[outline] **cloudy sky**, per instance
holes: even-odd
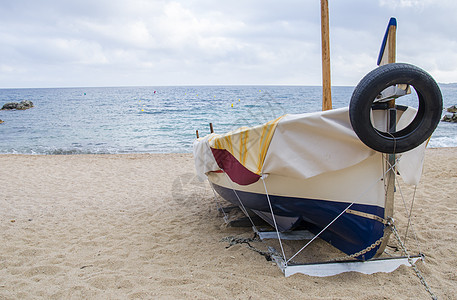
[[[205,0],[178,0],[174,1],[148,0],[16,0],[0,2],[0,88],[23,87],[125,86],[275,84],[294,85],[321,85],[320,14],[320,0],[233,0],[227,1]],[[457,82],[457,0],[329,0],[330,18],[332,81],[333,85],[354,85],[369,71],[374,68],[383,35],[390,17],[395,16],[398,22],[397,37],[397,61],[413,63],[426,70],[440,82]]]

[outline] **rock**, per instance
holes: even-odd
[[[447,112],[453,113],[457,113],[457,106],[455,105],[452,106],[448,108],[447,107]]]
[[[449,113],[447,113],[443,116],[442,121],[454,123],[457,123],[457,105],[454,105],[449,107],[445,110]]]
[[[16,109],[18,105],[18,103],[16,102],[10,102],[5,104],[4,104],[2,108],[2,110],[9,110]]]
[[[33,102],[29,100],[24,100],[18,103],[16,102],[10,102],[3,105],[2,110],[12,110],[14,109],[19,110],[23,110],[28,109],[32,107],[34,107]]]
[[[451,114],[445,114],[442,119],[442,121],[454,123],[457,123],[457,113],[453,113]]]
[[[24,100],[20,102],[19,103],[16,109],[19,110],[23,110],[28,109],[34,106],[32,102],[33,101],[28,100]]]

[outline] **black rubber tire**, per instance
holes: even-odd
[[[441,92],[436,82],[427,72],[413,65],[402,63],[394,63],[381,66],[368,73],[359,83],[354,90],[349,107],[349,112],[351,124],[359,139],[370,148],[383,153],[401,153],[413,149],[421,144],[430,137],[440,121],[442,112],[442,97]],[[376,97],[386,88],[397,84],[408,84],[416,90],[419,104],[417,113],[413,121],[406,127],[399,131],[391,133],[382,132],[373,127],[370,117],[370,111],[374,102]]]

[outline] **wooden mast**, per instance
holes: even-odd
[[[332,109],[331,90],[331,84],[330,61],[330,55],[329,32],[329,21],[328,0],[321,0],[321,26],[322,48],[322,64],[323,92],[322,109],[323,111]]]
[[[390,25],[388,31],[388,63],[395,63],[396,61],[396,26]]]
[[[395,152],[394,154],[386,154],[387,156],[386,168],[390,169],[386,175],[385,206],[385,218],[393,218],[394,211],[395,183],[395,168],[391,167],[395,164],[396,158]],[[394,25],[389,22],[388,34],[386,42],[388,47],[383,51],[387,51],[387,64],[394,63],[396,62],[396,21]],[[388,101],[387,118],[387,132],[396,132],[396,106],[395,99]],[[390,230],[384,233],[384,238],[376,254],[377,257],[382,254],[388,242],[391,232]]]
[[[387,169],[392,168],[387,174],[387,186],[386,195],[387,199],[386,208],[386,215],[393,218],[393,212],[395,185],[395,168],[390,167],[395,164],[396,157],[395,153],[391,154],[388,154],[388,158]],[[396,62],[396,25],[390,25],[388,31],[388,51],[387,62],[388,64]],[[387,131],[393,134],[396,130],[397,117],[396,110],[396,104],[395,99],[388,101],[387,120]]]

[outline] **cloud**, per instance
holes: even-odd
[[[15,0],[0,3],[0,81],[3,87],[26,86],[82,86],[213,84],[320,84],[320,28],[319,1],[306,1],[290,0],[281,2],[269,0],[215,2],[208,0],[167,1],[155,0],[90,0],[68,1],[46,0],[39,1]],[[332,69],[333,83],[353,86],[374,66],[388,19],[394,15],[399,22],[397,57],[403,61],[414,63],[428,70],[441,81],[455,81],[455,61],[454,13],[457,7],[452,1],[381,0],[377,2],[356,0],[330,2],[330,18]]]
[[[426,7],[438,1],[432,0],[380,0],[380,6],[384,6],[389,7],[394,9],[394,10],[398,8],[411,8],[417,10],[422,10]]]

